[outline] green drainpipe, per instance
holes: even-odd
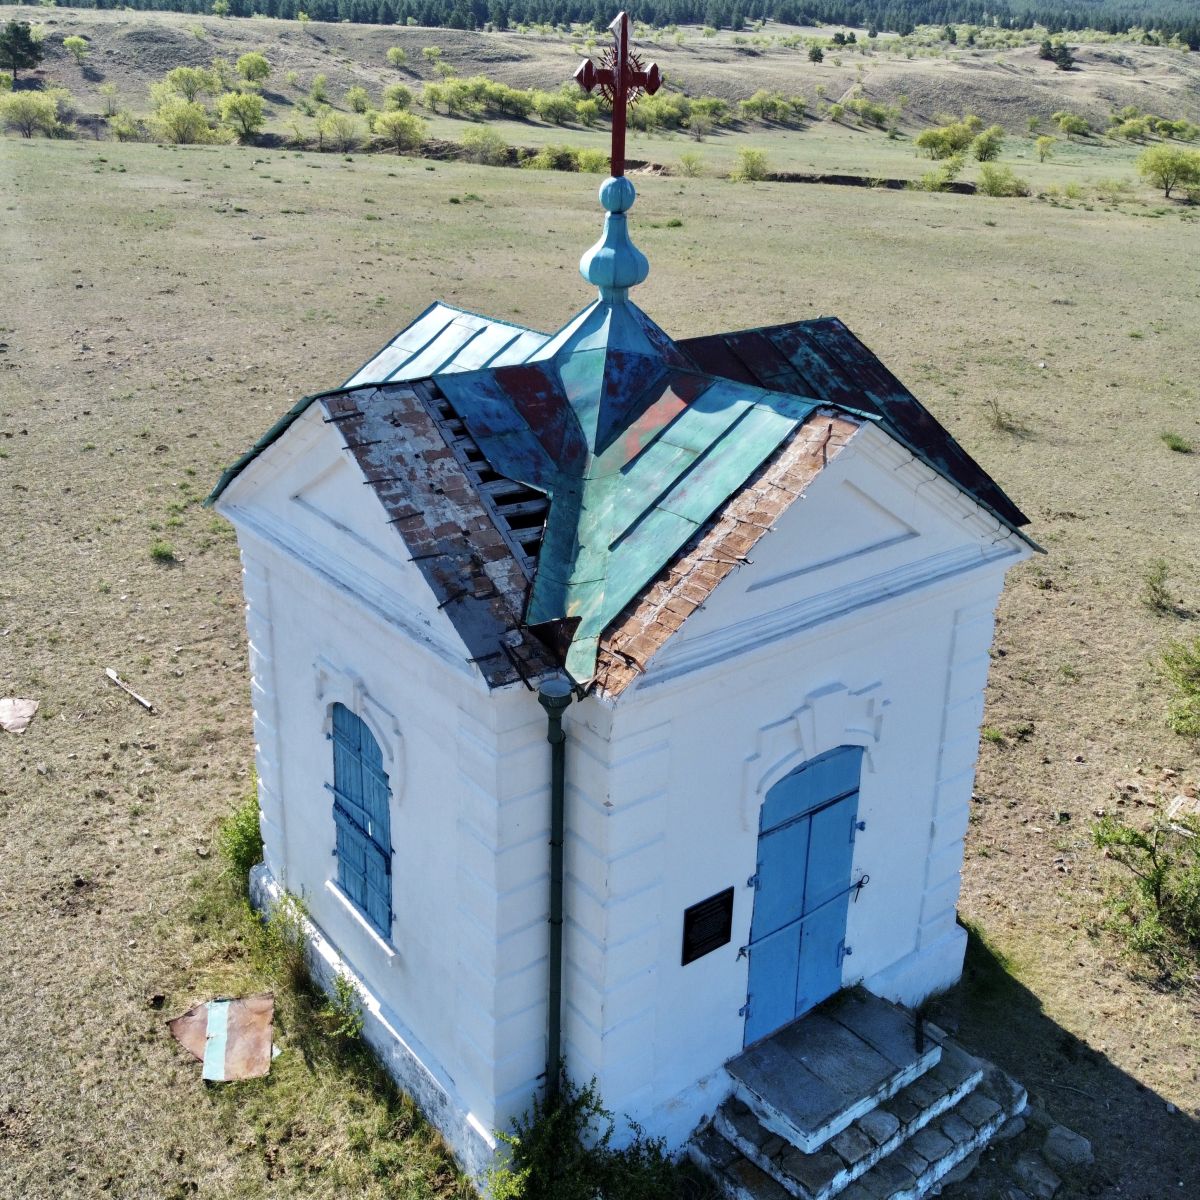
[[[559,1094],[561,1051],[563,893],[564,886],[565,770],[565,732],[562,725],[563,713],[572,700],[573,687],[566,675],[555,675],[539,685],[538,699],[548,716],[547,739],[551,747],[551,812],[549,922],[550,926],[548,1007],[548,1046],[546,1076],[546,1097],[552,1102]]]

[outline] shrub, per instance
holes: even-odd
[[[295,70],[288,70],[285,75],[285,81],[288,86],[294,89],[298,89],[300,85],[300,80],[299,73]]]
[[[1140,598],[1144,607],[1156,615],[1165,615],[1174,611],[1175,601],[1167,586],[1169,571],[1169,565],[1165,559],[1158,558],[1151,561],[1147,570]]]
[[[737,152],[738,156],[738,162],[730,176],[732,180],[740,182],[751,182],[760,181],[766,178],[768,171],[767,157],[765,152],[754,148],[746,147],[740,147]]]
[[[1027,182],[1015,175],[1011,168],[986,162],[981,165],[978,191],[984,195],[994,197],[1006,197],[1029,196],[1030,190]]]
[[[949,186],[957,177],[965,164],[961,154],[951,156],[943,161],[941,165],[925,173],[910,185],[915,190],[934,192],[941,192],[947,190]]]
[[[594,1081],[581,1089],[565,1079],[556,1099],[535,1099],[532,1110],[513,1122],[512,1132],[499,1134],[512,1153],[504,1165],[490,1169],[487,1176],[488,1191],[494,1200],[597,1200],[679,1200],[700,1191],[692,1167],[673,1164],[661,1139],[648,1138],[635,1125],[633,1143],[620,1150],[611,1146],[615,1129],[613,1115],[603,1107]]]
[[[365,113],[370,106],[370,96],[364,87],[356,85],[349,88],[345,95],[345,100],[348,106],[356,113]]]
[[[1130,950],[1149,959],[1166,980],[1182,983],[1194,977],[1200,955],[1200,821],[1183,817],[1169,823],[1159,818],[1144,832],[1111,817],[1105,817],[1092,828],[1094,842],[1108,858],[1124,867],[1130,876],[1108,903],[1110,914],[1109,927],[1123,936]]]
[[[326,103],[328,100],[328,85],[327,76],[322,73],[318,73],[313,79],[309,92],[309,98],[315,103]]]
[[[390,147],[395,149],[397,154],[418,149],[421,144],[424,133],[424,123],[422,119],[413,114],[401,111],[392,111],[379,114],[375,118],[373,129],[374,133],[385,140]]]
[[[1039,161],[1044,163],[1052,154],[1056,139],[1051,136],[1044,135],[1037,138],[1035,143],[1038,155]]]
[[[340,972],[333,979],[333,990],[321,1012],[329,1030],[335,1037],[355,1042],[361,1038],[364,1022],[360,998],[357,986],[347,974]]]
[[[241,141],[249,141],[265,122],[264,103],[262,97],[253,92],[231,92],[219,97],[218,110],[222,121],[234,129]]]
[[[256,787],[252,787],[218,828],[217,843],[219,851],[225,862],[225,873],[237,891],[243,894],[248,892],[250,870],[263,858],[263,844],[259,822],[260,818]]]
[[[57,106],[53,98],[42,93],[20,91],[0,93],[0,125],[19,134],[25,138],[32,138],[35,132],[41,132],[52,137],[58,124]]]
[[[259,52],[248,52],[239,57],[236,64],[237,73],[248,83],[252,85],[258,85],[265,81],[271,74],[271,67],[265,55]]]
[[[347,114],[329,112],[318,123],[318,141],[321,149],[330,149],[344,153],[355,149],[359,144],[361,135],[358,121]]]
[[[606,152],[592,148],[578,150],[577,156],[577,166],[578,170],[585,173],[602,174],[607,174],[610,167],[610,156]]]
[[[404,66],[407,62],[408,57],[405,49],[398,46],[393,46],[388,49],[386,53],[387,62],[392,66],[398,68]]]
[[[394,84],[385,88],[383,94],[383,104],[385,111],[407,111],[412,105],[414,98],[411,89],[402,84]]]
[[[807,56],[809,61],[816,64],[823,62],[824,58],[823,50],[818,46],[814,45],[809,48]]]
[[[1188,440],[1173,432],[1168,431],[1161,434],[1161,440],[1166,444],[1169,449],[1177,453],[1190,454],[1194,448]]]
[[[157,540],[152,545],[150,551],[151,558],[156,562],[168,564],[177,562],[175,550],[171,544],[163,540]]]
[[[576,116],[580,123],[586,127],[593,127],[599,115],[599,101],[592,99],[585,99],[576,102]]]
[[[548,144],[539,149],[537,153],[523,160],[520,165],[524,168],[538,170],[578,171],[578,151],[571,146]]]
[[[1183,736],[1200,739],[1200,636],[1190,641],[1171,642],[1160,655],[1160,667],[1171,689],[1168,705],[1167,724],[1174,732]]]
[[[679,156],[679,174],[686,177],[693,178],[697,177],[701,174],[702,164],[702,159],[700,154],[693,152],[685,152]]]
[[[944,121],[942,125],[920,132],[914,143],[918,149],[927,151],[930,158],[943,159],[965,152],[979,132],[982,122],[977,116],[967,115],[960,121]]]
[[[172,97],[165,100],[158,108],[151,119],[151,125],[156,137],[160,140],[177,144],[205,144],[233,141],[233,135],[228,131],[215,130],[210,126],[207,112],[201,104],[187,101],[181,97]]]
[[[126,109],[115,114],[108,119],[108,127],[111,135],[121,142],[140,141],[144,135],[143,125]]]
[[[71,55],[77,64],[81,66],[90,49],[89,43],[85,38],[77,36],[71,36],[63,40],[63,46]]]
[[[502,165],[508,161],[510,150],[508,143],[494,130],[485,126],[465,131],[461,142],[468,160],[487,165]]]
[[[6,71],[0,71],[0,94],[8,92],[13,89],[13,73]]]

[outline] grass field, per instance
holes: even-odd
[[[413,1117],[354,1056],[323,1049],[302,1002],[281,999],[280,1055],[267,1082],[211,1091],[166,1033],[164,1020],[203,998],[264,983],[242,924],[217,902],[214,826],[249,786],[252,746],[238,559],[230,531],[198,503],[221,471],[300,394],[337,384],[434,297],[543,329],[556,328],[590,299],[574,265],[600,229],[594,178],[392,158],[9,139],[0,140],[0,258],[5,264],[0,363],[0,516],[7,546],[0,572],[0,672],[5,694],[40,697],[43,707],[25,736],[0,735],[0,1195],[6,1197],[452,1197],[465,1190]],[[1149,799],[1197,781],[1197,746],[1164,732],[1164,699],[1151,662],[1166,639],[1195,632],[1187,617],[1150,615],[1138,599],[1151,560],[1164,557],[1183,609],[1200,608],[1200,455],[1170,452],[1164,431],[1200,445],[1196,226],[1155,210],[823,187],[646,177],[630,224],[653,269],[635,298],[669,332],[681,336],[833,313],[844,319],[930,407],[1034,519],[1030,533],[1050,551],[1012,574],[1002,605],[985,723],[1001,735],[982,749],[961,911],[980,931],[967,980],[939,1012],[1010,1071],[1057,1117],[1094,1140],[1098,1163],[1062,1194],[1158,1200],[1200,1187],[1200,1008],[1195,991],[1169,991],[1138,977],[1098,925],[1106,868],[1087,836],[1096,809],[1118,810],[1116,784],[1136,778]],[[157,705],[150,716],[104,679],[109,665]],[[993,1196],[989,1167],[955,1195]],[[157,541],[170,543],[173,562],[151,556]]]

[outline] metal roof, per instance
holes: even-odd
[[[674,342],[622,293],[610,293],[586,308],[553,337],[434,304],[350,378],[345,387],[303,400],[222,477],[210,500],[317,399],[357,461],[488,682],[494,687],[562,665],[579,682],[593,678],[604,632],[697,540],[758,473],[820,412],[841,411],[852,423],[871,419],[1012,528],[1028,523],[1018,509],[922,406],[842,324],[834,318]]]

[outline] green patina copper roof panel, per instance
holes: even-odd
[[[495,472],[546,493],[551,504],[525,619],[533,626],[571,620],[577,622],[565,666],[577,680],[591,677],[601,632],[817,406],[816,402],[704,375],[632,303],[600,301],[547,343],[534,360],[521,365],[435,377],[435,381]]]

